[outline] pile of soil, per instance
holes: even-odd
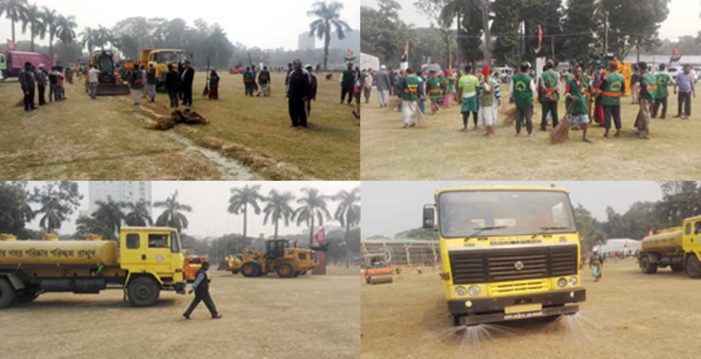
[[[161,117],[157,118],[155,123],[145,127],[149,129],[165,131],[174,127],[178,124],[197,125],[204,125],[210,123],[205,118],[195,111],[188,109],[183,110],[176,110],[171,113],[170,117]]]

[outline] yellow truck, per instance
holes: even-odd
[[[233,256],[226,257],[230,271],[234,274],[241,272],[244,277],[257,277],[264,276],[270,272],[274,272],[281,278],[290,278],[305,274],[314,268],[318,264],[316,256],[313,250],[298,248],[291,248],[287,239],[279,239],[277,240],[268,240],[265,244],[265,253],[258,252],[248,249],[244,249],[241,257]]]
[[[585,301],[585,289],[581,288],[580,257],[580,241],[568,192],[564,189],[547,187],[490,186],[442,189],[436,192],[435,203],[423,208],[423,227],[438,232],[445,300],[455,325],[471,325],[541,317],[552,319],[578,312],[578,302]]]
[[[639,266],[642,272],[646,274],[652,274],[656,273],[658,268],[664,268],[669,267],[674,272],[686,271],[687,275],[692,278],[701,278],[701,216],[696,216],[684,220],[681,227],[676,227],[658,231],[656,234],[645,237],[641,242],[641,248],[638,255]]]
[[[31,302],[43,293],[56,292],[70,292],[78,294],[96,294],[105,289],[124,289],[128,302],[133,306],[142,307],[156,304],[162,290],[174,291],[181,294],[185,293],[185,283],[183,279],[183,257],[179,235],[175,229],[164,227],[121,227],[119,242],[102,240],[98,237],[89,237],[85,240],[57,240],[57,237],[47,237],[43,240],[16,240],[15,236],[5,235],[0,236],[0,308],[8,308],[14,304]]]
[[[126,72],[131,71],[136,64],[148,69],[150,65],[153,65],[155,70],[159,88],[165,86],[166,77],[168,70],[168,65],[172,64],[177,71],[178,64],[193,60],[193,56],[190,52],[180,49],[159,49],[149,48],[142,50],[140,60],[135,60],[125,61],[123,71]]]

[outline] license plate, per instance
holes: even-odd
[[[542,309],[542,304],[526,304],[524,305],[520,305],[505,307],[504,311],[506,315],[510,314],[521,313],[530,312],[541,311]]]

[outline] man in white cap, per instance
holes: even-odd
[[[45,98],[45,94],[46,86],[48,78],[48,73],[46,72],[44,64],[40,63],[38,68],[35,73],[35,79],[37,84],[39,105],[42,106],[47,104]]]
[[[389,74],[385,65],[381,65],[380,70],[375,75],[375,80],[377,91],[378,101],[381,108],[387,107],[389,102],[390,92],[392,85]]]

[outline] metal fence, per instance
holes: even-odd
[[[365,255],[369,253],[385,253],[390,262],[394,265],[421,265],[432,266],[440,263],[440,254],[437,241],[414,240],[408,239],[389,239],[387,240],[361,240],[361,255]]]

